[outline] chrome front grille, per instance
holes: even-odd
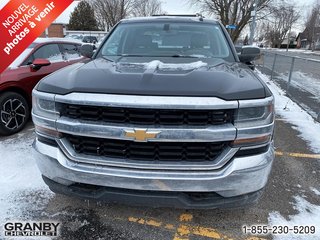
[[[199,170],[218,169],[225,165],[233,156],[237,150],[230,147],[230,143],[236,138],[236,129],[234,125],[234,113],[238,106],[238,101],[227,101],[213,97],[190,97],[144,96],[101,94],[72,93],[65,95],[57,95],[55,99],[60,116],[55,123],[57,130],[64,135],[58,142],[59,146],[70,159],[75,162],[81,162],[95,167],[99,165],[145,169],[168,169]],[[148,137],[142,140],[127,133],[137,133],[138,131],[148,133],[158,133],[153,137]]]
[[[91,121],[101,121],[106,123],[127,124],[149,126],[162,125],[196,126],[220,125],[223,124],[232,123],[233,121],[234,110],[192,110],[170,109],[156,109],[134,108],[115,107],[97,106],[93,106],[70,104],[63,104],[61,115],[73,119]]]

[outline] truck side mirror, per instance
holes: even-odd
[[[258,47],[246,46],[244,47],[242,47],[242,48],[239,55],[238,55],[240,62],[244,62],[245,63],[250,62],[260,57],[260,53],[261,53],[259,48]]]
[[[258,47],[248,46],[244,46],[243,48],[242,46],[240,53],[238,53],[239,60],[244,63],[248,65],[253,71],[254,69],[254,64],[251,62],[259,58],[261,53],[260,49]],[[238,50],[236,51],[238,52]]]

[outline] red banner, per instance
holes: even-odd
[[[40,36],[51,23],[74,1],[72,0],[11,0],[0,12],[0,60],[0,73],[4,71],[38,36]]]

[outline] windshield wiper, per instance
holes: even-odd
[[[170,57],[181,58],[202,58],[200,57],[206,58],[206,56],[202,55],[187,55],[177,54],[173,54],[175,55],[171,55]]]
[[[103,55],[102,58],[108,61],[113,62],[115,61],[113,60],[112,59],[107,57]]]
[[[202,55],[196,56],[198,55],[192,56],[194,55],[184,55],[180,54],[168,55],[149,55],[133,54],[123,54],[119,55],[109,55],[113,57],[119,57],[116,60],[116,62],[119,62],[122,58],[127,57],[165,57],[186,58],[206,58],[206,56]],[[104,57],[107,59],[105,56]]]
[[[115,55],[120,57],[116,60],[118,61],[125,57],[153,57],[155,56],[148,55],[134,54],[122,54],[120,55]]]

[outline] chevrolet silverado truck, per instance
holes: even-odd
[[[241,207],[257,202],[267,182],[274,158],[273,138],[274,126],[274,97],[263,81],[250,69],[251,63],[260,51],[253,47],[244,47],[238,55],[226,30],[218,21],[205,19],[200,16],[156,16],[147,18],[136,18],[119,21],[96,51],[89,45],[82,46],[81,54],[92,59],[86,63],[76,63],[42,79],[33,90],[33,104],[32,115],[36,133],[34,145],[36,161],[45,182],[53,192],[84,198],[135,205],[159,207],[164,206],[183,208],[208,208]]]

